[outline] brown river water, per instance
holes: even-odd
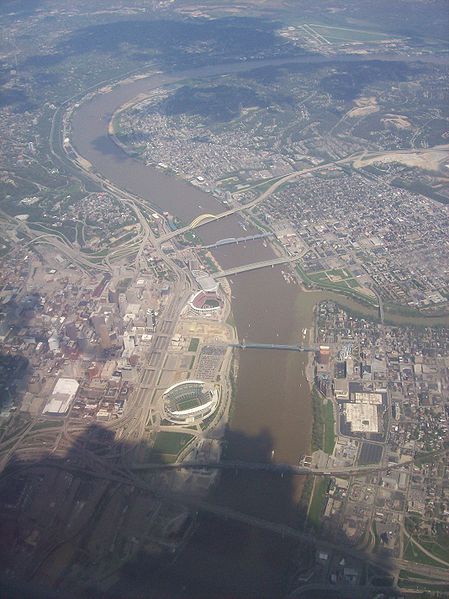
[[[139,576],[132,570],[125,572],[115,591],[120,594],[131,589],[143,597],[271,597],[284,595],[292,564],[293,546],[291,542],[247,525],[200,514],[198,528],[178,558],[153,576],[149,567],[147,575],[141,573],[146,567],[145,557],[138,566]],[[310,388],[305,375],[307,355],[294,352],[245,350],[240,352],[238,377],[226,445],[226,458],[258,462],[271,460],[296,464],[301,454],[309,450],[311,431]],[[201,213],[220,213],[225,207],[212,196],[182,181],[129,157],[108,138],[107,129],[112,115],[121,105],[162,84],[182,78],[158,76],[123,84],[82,104],[73,115],[71,140],[78,153],[92,164],[94,170],[119,187],[135,194],[188,222]],[[331,294],[303,292],[298,285],[288,284],[280,272],[288,266],[277,266],[234,276],[231,280],[233,314],[239,337],[254,342],[301,343],[303,329],[312,330],[314,304]],[[225,472],[214,490],[212,500],[249,514],[292,525],[297,521],[297,504],[303,481],[266,473],[243,473]],[[215,251],[215,256],[223,269],[275,256],[272,249],[258,241],[232,246],[224,246]],[[201,227],[198,233],[206,243],[223,238],[246,235],[240,224],[241,217],[235,216]],[[227,67],[217,67],[181,74],[183,78],[194,75],[204,76],[250,68],[240,64]],[[350,308],[361,308],[355,301],[343,300]]]
[[[236,399],[231,422],[232,428],[253,437],[263,431],[271,437],[276,460],[296,463],[300,454],[308,449],[310,423],[309,388],[305,380],[304,367],[307,359],[305,355],[272,351],[245,351],[240,354]],[[116,87],[109,93],[99,95],[82,105],[76,112],[72,120],[72,142],[77,151],[93,165],[94,170],[119,187],[132,192],[188,222],[200,214],[221,212],[226,208],[211,195],[181,180],[150,167],[126,155],[106,134],[110,117],[118,107],[137,94],[161,84],[164,80],[159,77]],[[251,341],[287,343],[300,342],[303,328],[310,329],[312,323],[313,301],[310,294],[301,293],[298,285],[288,284],[280,273],[287,266],[277,266],[234,276],[231,280],[233,313],[239,336]],[[224,246],[215,250],[214,254],[223,269],[276,256],[273,250],[260,240],[244,244]],[[234,215],[218,222],[201,227],[197,232],[205,242],[212,242],[222,238],[248,235],[240,225],[241,217]],[[263,457],[255,447],[253,452],[245,453],[245,459],[257,460]]]

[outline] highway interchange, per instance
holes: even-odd
[[[27,236],[29,244],[45,244],[64,254],[82,270],[114,273],[114,262],[123,256],[132,255],[134,271],[139,273],[145,247],[156,248],[160,257],[175,275],[174,289],[169,302],[161,317],[148,354],[148,362],[141,372],[135,393],[121,419],[102,425],[116,434],[116,438],[136,446],[143,437],[149,414],[151,398],[182,308],[192,291],[193,283],[191,276],[160,249],[163,244],[205,223],[221,219],[243,211],[248,211],[290,181],[310,173],[353,161],[361,156],[352,156],[287,175],[278,180],[252,202],[219,213],[194,220],[191,224],[156,238],[148,223],[148,209],[155,210],[142,200],[118,188],[100,175],[83,168],[83,174],[129,206],[135,214],[140,225],[139,237],[110,252],[100,262],[92,261],[61,234],[37,232],[25,223],[2,214],[11,226]],[[60,427],[52,430],[32,430],[40,418],[34,418],[31,423],[12,440],[0,444],[0,454],[3,468],[14,454],[26,462],[36,457],[37,452],[48,453],[49,448],[54,458],[64,456],[68,449],[80,454],[82,466],[63,465],[68,471],[80,471],[93,477],[100,477],[122,485],[133,485],[153,493],[153,489],[138,476],[138,471],[191,468],[271,471],[281,475],[348,476],[382,471],[388,467],[363,467],[333,470],[308,468],[287,464],[251,464],[235,462],[227,463],[135,464],[133,452],[122,448],[116,456],[101,457],[83,447],[77,448],[76,439],[84,428],[78,424],[70,424],[68,416],[62,422]],[[285,525],[271,522],[190,497],[173,494],[159,496],[161,500],[178,502],[195,510],[201,510],[224,518],[246,523],[288,537],[316,544],[316,538],[312,535]],[[393,560],[387,565],[383,558],[370,554],[364,559],[381,568],[393,566],[449,583],[449,571],[445,568],[421,565],[404,560]],[[69,159],[62,142],[63,130],[58,128],[63,116],[58,110],[54,116],[51,140],[52,154],[79,174],[80,162]],[[255,269],[296,261],[302,256],[281,256],[274,259],[238,267],[217,273],[216,277],[224,277]],[[320,547],[341,551],[341,546],[319,540]],[[358,550],[347,547],[343,552],[357,558],[361,558]],[[53,435],[55,444],[51,447],[41,440]],[[60,467],[60,463],[49,459],[46,465]],[[379,301],[380,311],[383,318],[383,307]]]

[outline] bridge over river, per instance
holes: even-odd
[[[252,343],[249,343],[244,340],[238,343],[230,344],[227,346],[246,350],[246,349],[269,350],[282,350],[286,351],[307,352],[315,352],[319,350],[318,346],[302,346],[298,344],[291,345],[285,344]]]
[[[269,462],[265,463],[234,461],[208,462],[196,462],[162,463],[146,463],[136,464],[129,467],[130,471],[149,470],[169,470],[173,469],[202,470],[225,470],[269,472],[299,476],[309,475],[322,477],[331,476],[336,476],[341,477],[387,471],[398,468],[401,468],[414,460],[407,460],[406,462],[391,464],[364,465],[358,466],[328,468],[322,469],[290,464]]]
[[[216,279],[234,275],[271,266],[272,267],[283,264],[292,263],[300,260],[305,252],[304,252],[295,256],[287,256],[278,257],[268,260],[253,263],[232,268],[214,273],[213,272],[213,277]]]
[[[261,233],[259,234],[250,235],[242,237],[237,237],[239,238],[234,237],[222,239],[212,244],[200,246],[204,249],[211,249],[228,245],[243,243],[247,242],[267,238],[275,236],[273,233]]]

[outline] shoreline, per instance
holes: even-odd
[[[330,299],[339,304],[339,300],[343,305],[349,301],[345,299],[345,297],[340,294],[334,293],[327,291],[317,291],[309,290],[305,289],[303,285],[301,285],[299,291],[300,294],[304,293],[305,294],[316,293],[316,303],[323,299]],[[313,363],[310,355],[306,367],[307,375],[306,376],[308,383],[308,387],[310,387],[312,377],[311,372]],[[424,322],[422,326],[427,326],[431,323],[427,322],[429,317],[423,317]],[[358,306],[360,310],[364,307],[357,302],[355,310],[355,312]],[[122,146],[113,139],[111,141],[120,147],[124,151]],[[245,65],[247,71],[253,67],[249,65]],[[232,419],[232,413],[233,409],[231,407],[229,418]],[[123,107],[119,107],[113,114],[116,114]],[[233,364],[233,368],[235,371],[239,371],[238,365],[236,368]],[[270,245],[275,252],[275,247],[270,242]],[[135,101],[135,97],[130,101],[132,106],[133,101]],[[262,65],[255,65],[254,68],[256,68]],[[170,173],[164,173],[164,175],[168,175]],[[181,181],[185,183],[185,179]],[[109,122],[111,123],[111,119]],[[123,104],[126,105],[126,103]],[[251,208],[251,206],[248,207]],[[372,310],[375,311],[375,309]]]
[[[385,324],[412,326],[449,326],[449,311],[443,311],[431,313],[408,308],[399,304],[394,304],[390,309],[386,306],[385,319]],[[147,167],[159,170],[166,176],[172,176],[195,189],[203,190],[192,184],[187,177],[170,169],[161,169],[155,164],[147,164],[137,155],[132,153],[129,147],[121,142],[114,128],[114,121],[123,111],[138,105],[146,100],[151,94],[140,93],[134,98],[126,102],[114,111],[109,121],[108,128],[108,134],[113,143],[130,158],[138,161]],[[308,293],[320,292],[328,295],[333,302],[332,296],[337,296],[341,301],[334,300],[342,306],[363,317],[367,317],[373,320],[380,321],[378,313],[378,306],[374,305],[367,300],[340,291],[318,286],[314,289],[307,288],[300,274],[294,269],[303,292]],[[252,207],[248,206],[247,218],[259,229],[253,218]],[[281,255],[275,243],[268,241],[276,255]],[[448,145],[436,146],[432,149],[436,151],[449,146]],[[220,204],[220,199],[211,192],[210,195]],[[242,206],[242,212],[245,213],[245,206]],[[349,306],[352,301],[356,306]]]

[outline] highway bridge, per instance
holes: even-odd
[[[182,228],[185,229],[193,229],[197,227],[212,221],[220,219],[220,215],[206,214],[201,214],[192,221],[189,226]]]
[[[271,237],[275,234],[271,233],[259,233],[261,234],[249,235],[249,236],[234,238],[236,237],[222,239],[212,244],[208,245],[200,246],[204,249],[211,249],[227,245],[243,243],[250,241]]]
[[[449,574],[446,567],[415,563],[407,560],[394,558],[386,559],[384,555],[378,555],[365,552],[361,554],[360,549],[316,537],[315,533],[309,533],[280,522],[274,522],[261,517],[237,511],[227,506],[215,504],[184,493],[168,492],[157,490],[148,483],[137,476],[129,476],[130,470],[143,469],[147,467],[144,463],[139,467],[127,467],[128,473],[121,470],[116,471],[97,467],[92,470],[80,465],[64,463],[54,458],[42,461],[42,466],[52,467],[62,470],[106,480],[120,484],[130,485],[149,493],[156,499],[171,503],[184,505],[193,511],[209,513],[229,521],[239,522],[289,538],[309,543],[314,546],[358,559],[362,559],[384,571],[390,572],[393,567],[405,569],[420,576],[430,577],[434,580],[449,582]],[[188,466],[184,464],[151,464],[152,469]],[[32,468],[33,464],[22,465],[21,470]],[[17,471],[13,470],[6,476],[10,476]],[[194,464],[198,468],[201,464]]]
[[[268,472],[298,476],[310,475],[319,477],[334,476],[341,477],[387,471],[401,467],[414,460],[409,460],[400,464],[355,466],[345,467],[320,469],[297,465],[280,463],[266,463],[234,461],[208,462],[190,462],[168,463],[159,464],[153,463],[146,463],[136,464],[129,467],[130,471],[151,470],[169,470],[173,469],[202,470],[224,470]]]
[[[272,266],[289,263],[297,261],[301,258],[301,254],[293,257],[280,257],[264,261],[257,262],[217,272],[213,274],[214,279],[222,278],[233,275]]]
[[[229,344],[228,347],[232,347],[245,350],[245,349],[276,350],[294,351],[301,352],[313,352],[318,351],[318,347],[313,347],[297,345],[279,344],[257,343],[249,343],[244,340],[239,343]]]

